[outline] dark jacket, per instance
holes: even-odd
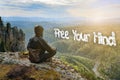
[[[27,47],[28,51],[30,49],[40,49],[40,53],[42,54],[45,53],[46,50],[48,53],[56,53],[56,50],[52,49],[46,42],[42,37],[34,37],[30,39],[28,44]]]

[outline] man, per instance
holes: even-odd
[[[46,42],[43,38],[43,30],[44,30],[42,26],[38,25],[37,26],[36,25],[34,29],[35,35],[35,36],[29,40],[29,42],[27,48],[29,52],[29,57],[30,61],[34,63],[38,63],[47,61],[47,60],[52,58],[56,53],[56,49],[51,48]]]

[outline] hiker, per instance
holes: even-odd
[[[43,38],[43,32],[44,30],[42,26],[38,25],[37,26],[36,25],[34,29],[35,35],[35,36],[29,40],[29,42],[27,46],[27,48],[29,52],[29,60],[34,63],[38,63],[45,62],[51,59],[56,53],[56,49],[50,47]]]

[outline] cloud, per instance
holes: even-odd
[[[34,11],[36,12],[21,10],[23,9],[17,9],[13,7],[5,7],[3,8],[2,9],[0,13],[0,15],[5,16],[9,16],[7,17],[12,16],[16,16],[27,17],[36,16],[36,14],[39,18],[39,14],[41,16],[46,16],[42,14],[44,13],[41,11]],[[0,8],[1,10],[1,6]]]
[[[0,16],[14,16],[29,17],[51,17],[52,18],[62,16],[62,17],[66,17],[65,13],[64,9],[65,10],[65,8],[63,9],[60,9],[63,7],[56,7],[58,8],[54,7],[50,7],[46,5],[42,4],[36,4],[38,3],[34,4],[36,3],[33,4],[33,3],[29,5],[23,5],[25,4],[19,5],[15,4],[15,5],[10,4],[6,5],[0,5],[0,9],[1,13],[0,11]]]
[[[17,5],[23,4],[27,4],[38,3],[42,3],[50,5],[74,5],[86,3],[90,3],[98,0],[86,0],[88,1],[80,0],[2,0],[4,1],[0,1],[0,3],[4,3],[9,4],[7,3],[12,4],[19,4]]]
[[[0,12],[1,10],[0,15],[3,16],[29,16],[27,17],[31,16],[31,17],[33,16],[38,17],[36,16],[43,17],[61,17],[59,18],[64,17],[82,17],[91,18],[95,16],[112,17],[119,17],[120,12],[119,7],[120,9],[120,3],[116,1],[112,0],[108,1],[110,0],[103,1],[105,0],[85,0],[87,1],[83,0],[0,0]],[[114,1],[114,5],[113,3]]]
[[[36,1],[30,0],[32,1],[28,0],[13,0],[15,1],[3,0],[5,1],[0,1],[0,12],[1,10],[0,15],[3,16],[29,16],[33,17],[31,16],[36,17],[40,16],[43,17],[55,17],[62,16],[62,14],[64,18],[65,8],[64,6],[57,6],[55,7],[48,4],[43,3]],[[54,4],[56,4],[55,2]]]
[[[68,3],[68,1],[66,0],[58,0],[60,1],[56,0],[33,0],[34,2],[38,2],[51,5],[67,5]]]
[[[79,17],[92,18],[96,17],[111,18],[115,18],[119,17],[120,19],[120,14],[119,16],[120,12],[120,4],[118,3],[114,4],[110,4],[102,6],[92,7],[93,8],[89,7],[87,7],[83,6],[85,7],[81,6],[83,7],[70,8],[67,10],[70,15],[75,17]]]

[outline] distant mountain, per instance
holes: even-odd
[[[70,24],[71,22],[74,23],[72,22],[76,23],[80,23],[80,24],[84,22],[91,22],[91,20],[92,18],[78,17],[68,17],[56,18],[52,18],[38,17],[18,17],[13,16],[9,17],[3,17],[3,20],[6,21],[22,21],[35,22],[43,22],[41,21],[45,22],[43,21],[48,22],[61,23],[69,23]],[[107,21],[110,22],[108,21],[119,22],[120,20],[119,16],[118,18],[105,18],[104,21]]]
[[[90,21],[91,20],[81,17],[83,18],[74,18],[70,17],[64,18],[51,18],[37,17],[3,17],[3,21],[6,21],[3,23],[7,24],[5,23],[9,22],[13,25],[11,26],[19,26],[19,28],[23,29],[24,33],[25,31],[26,37],[26,41],[28,41],[28,40],[32,35],[33,37],[33,33],[35,32],[33,32],[35,24],[36,25],[41,25],[43,26],[45,30],[56,27],[60,27],[73,26],[78,26],[82,24],[86,24],[88,25]],[[104,23],[113,23],[117,22],[117,24],[120,20],[120,18],[115,19],[117,18],[113,19],[108,19],[104,20],[107,21]]]
[[[57,27],[62,27],[66,26],[77,25],[75,24],[71,24],[73,23],[68,24],[70,23],[61,22],[57,22],[45,21],[34,22],[30,21],[9,21],[12,25],[13,26],[20,26],[18,28],[24,29],[22,30],[25,32],[26,36],[26,42],[27,42],[29,38],[33,36],[34,31],[34,27],[35,25],[39,25],[43,26],[45,30]],[[8,21],[4,22],[7,23],[7,22]]]
[[[46,21],[50,21],[54,22],[52,21],[58,22],[62,21],[63,22],[71,21],[75,21],[78,20],[76,21],[80,20],[78,21],[86,19],[82,17],[76,18],[70,17],[56,18],[52,18],[38,17],[16,17],[12,16],[10,17],[3,17],[3,20],[8,21],[30,21],[35,22]]]
[[[74,25],[81,24],[82,24],[82,19],[78,18],[50,18],[36,17],[3,17],[3,19],[5,22],[4,21],[5,25],[8,21],[9,22],[13,25],[11,26],[20,26],[17,28],[22,28],[26,35],[26,42],[28,42],[28,39],[32,36],[33,36],[34,31],[32,30],[34,30],[34,26],[36,25],[40,25],[44,27],[45,30],[56,27],[72,26]]]

